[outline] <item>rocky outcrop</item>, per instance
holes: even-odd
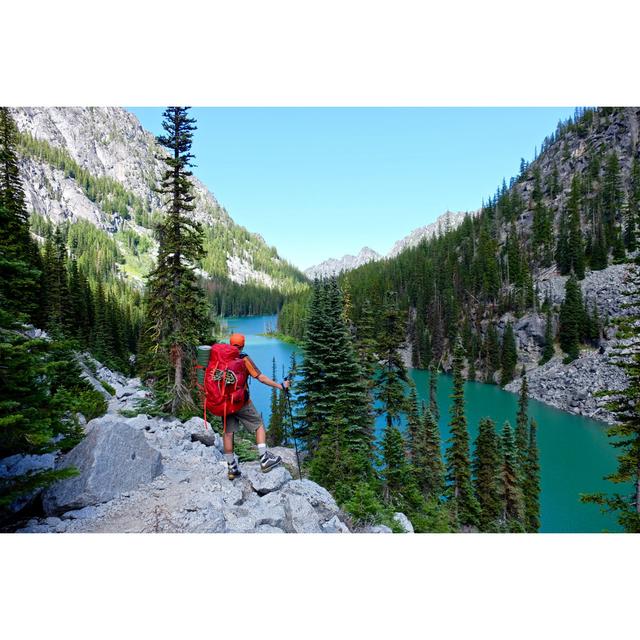
[[[540,313],[529,314],[515,321],[509,314],[501,317],[497,331],[502,332],[507,321],[513,321],[519,364],[523,364],[527,370],[530,397],[560,409],[609,423],[613,422],[613,417],[606,407],[607,398],[597,395],[606,390],[616,391],[625,387],[626,377],[623,371],[611,363],[612,350],[616,345],[615,328],[612,321],[629,313],[627,308],[626,283],[631,265],[611,265],[600,271],[589,271],[580,284],[589,310],[595,305],[604,325],[603,335],[598,349],[582,349],[579,358],[568,364],[563,364],[563,357],[560,353],[542,366],[537,366],[542,354],[547,317]],[[553,305],[559,305],[564,301],[566,277],[555,274],[547,274],[538,280],[538,288],[541,301],[547,296]],[[504,388],[509,391],[519,392],[521,383],[519,377]],[[554,334],[558,331],[557,318],[554,314]]]
[[[293,479],[291,469],[297,471],[295,451],[284,447],[274,448],[274,452],[282,456],[286,464],[266,474],[262,473],[257,462],[240,463],[242,477],[229,482],[222,450],[222,440],[202,418],[195,417],[183,422],[175,418],[160,418],[142,414],[127,418],[118,412],[119,403],[111,402],[108,414],[89,422],[85,428],[87,436],[77,447],[57,461],[56,467],[75,466],[81,475],[56,483],[45,492],[43,501],[46,517],[31,519],[22,532],[167,532],[350,533],[349,522],[328,491],[308,479]],[[135,396],[140,389],[140,380],[127,378],[108,370],[95,361],[90,361],[86,369],[96,382],[105,381],[116,390],[115,399]],[[19,461],[4,460],[5,465],[28,464],[23,456]],[[53,469],[55,456],[51,454],[49,462]]]
[[[143,415],[129,418],[108,414],[89,423],[86,442],[93,438],[107,439],[106,434],[122,429],[136,433],[162,460],[162,472],[133,487],[124,488],[107,502],[91,499],[92,505],[75,503],[76,509],[59,501],[48,513],[59,517],[30,520],[24,532],[235,532],[276,533],[281,532],[348,533],[349,529],[344,516],[330,494],[317,484],[307,479],[295,480],[285,468],[277,468],[264,475],[256,462],[240,463],[242,476],[234,481],[227,480],[225,461],[219,448],[191,440],[193,421],[163,420]],[[60,483],[49,492],[63,493]]]
[[[627,300],[622,293],[625,288],[625,283],[631,266],[627,264],[615,264],[602,270],[586,272],[584,279],[579,283],[589,311],[596,305],[600,316],[605,323],[609,319],[626,315],[630,311],[623,306]],[[555,273],[543,275],[536,280],[541,304],[547,296],[553,305],[560,305],[564,300],[566,282],[569,276],[562,276]]]
[[[563,364],[562,357],[558,355],[543,365],[527,371],[529,396],[559,409],[578,415],[582,415],[609,423],[614,421],[613,417],[606,407],[607,398],[598,396],[599,392],[620,390],[626,386],[626,376],[621,369],[609,363],[610,347],[603,354],[590,350],[583,350],[579,358],[568,364]],[[521,377],[504,386],[506,390],[519,393],[521,385]]]
[[[61,458],[56,465],[57,469],[73,467],[79,470],[79,475],[58,482],[45,492],[43,498],[44,511],[48,515],[56,515],[62,512],[108,501],[125,492],[136,488],[141,484],[152,481],[162,470],[161,460],[159,452],[148,444],[142,432],[126,422],[97,419],[91,421],[87,426],[88,434],[75,448]]]

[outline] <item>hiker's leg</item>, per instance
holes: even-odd
[[[280,464],[282,460],[280,456],[276,456],[267,450],[266,439],[266,430],[261,417],[253,403],[249,400],[240,411],[235,414],[246,429],[251,432],[255,432],[256,442],[259,458],[261,468],[263,472],[267,472]]]
[[[225,459],[229,465],[234,462],[234,433],[241,427],[237,416],[228,414],[226,422],[226,428],[223,434],[223,447]]]
[[[266,430],[260,415],[252,401],[248,400],[246,404],[235,414],[246,430],[255,433],[257,449],[260,457],[266,452]]]
[[[234,436],[233,432],[226,432],[223,436],[223,445],[225,457],[229,461],[233,461],[234,441]]]

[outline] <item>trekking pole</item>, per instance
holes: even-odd
[[[295,427],[291,407],[289,393],[288,388],[283,385],[283,390],[285,394],[286,402],[290,420],[291,424],[291,436],[294,442],[294,446],[295,450],[297,463],[299,474],[299,479],[302,479],[301,473],[301,469],[297,444],[297,440],[295,436]],[[285,376],[284,381],[289,380],[289,376]]]

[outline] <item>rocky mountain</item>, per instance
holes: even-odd
[[[455,212],[447,211],[436,218],[434,222],[414,230],[409,234],[396,242],[390,251],[386,256],[391,258],[396,256],[403,251],[408,248],[416,246],[421,242],[434,236],[454,229],[460,225],[464,219],[466,212]]]
[[[348,254],[338,259],[330,258],[303,271],[309,279],[327,277],[355,269],[370,262],[379,260],[384,257],[390,258],[394,257],[406,249],[417,245],[424,240],[453,229],[460,225],[466,214],[465,212],[452,212],[448,211],[438,217],[434,222],[414,230],[408,235],[396,242],[389,253],[384,256],[366,246],[355,256]]]
[[[374,260],[379,260],[382,256],[368,247],[365,247],[355,256],[348,254],[338,259],[331,258],[307,269],[304,272],[309,279],[329,277],[356,268]]]
[[[26,107],[11,110],[21,134],[22,172],[28,208],[32,214],[56,223],[86,221],[109,234],[125,255],[123,276],[139,281],[151,263],[157,247],[152,231],[153,218],[162,210],[162,200],[154,190],[163,171],[162,150],[156,143],[153,135],[145,130],[133,114],[119,107],[42,108]],[[267,246],[263,238],[236,224],[205,185],[194,176],[195,196],[194,216],[204,224],[206,236],[205,247],[209,255],[202,267],[203,273],[228,279],[239,284],[251,283],[281,290],[294,288],[305,280],[302,274],[282,259],[274,248]]]

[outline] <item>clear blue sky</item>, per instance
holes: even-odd
[[[365,245],[385,254],[395,242],[415,228],[429,223],[446,210],[475,210],[502,182],[518,172],[521,157],[530,160],[546,135],[553,131],[559,119],[573,114],[572,108],[222,108],[192,108],[198,127],[194,137],[195,174],[205,183],[236,222],[259,234],[278,249],[281,256],[303,269],[331,257],[357,252]],[[157,135],[161,130],[162,108],[129,108],[149,131]]]

